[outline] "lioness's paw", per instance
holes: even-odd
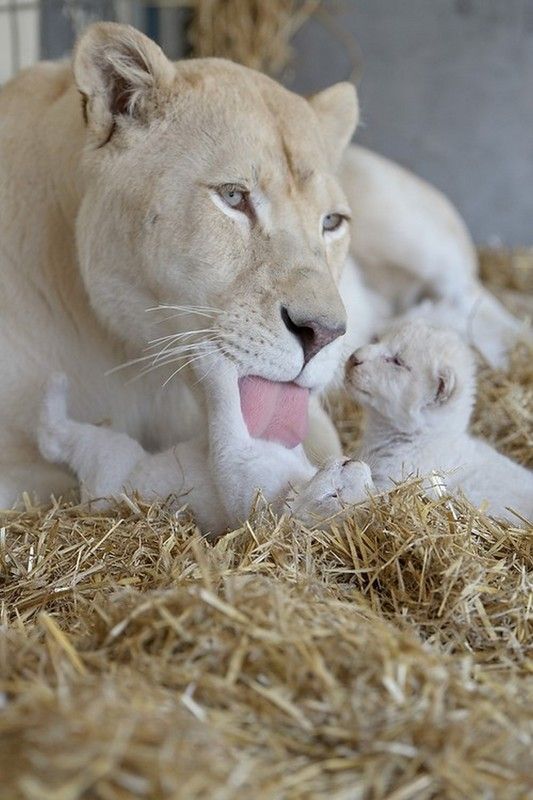
[[[366,463],[349,459],[335,459],[322,468],[309,482],[302,487],[291,503],[291,509],[294,515],[311,523],[337,514],[348,506],[362,501],[368,496],[368,492],[374,489],[370,469]]]

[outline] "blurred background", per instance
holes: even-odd
[[[77,32],[94,19],[109,19],[132,23],[157,40],[171,58],[220,54],[267,72],[301,93],[311,93],[338,80],[350,79],[358,85],[363,119],[356,137],[357,141],[403,164],[435,184],[451,198],[465,218],[478,244],[514,246],[533,245],[533,0],[293,0],[161,0],[157,3],[129,0],[0,0],[0,84],[21,68],[43,58],[58,58],[69,53]]]

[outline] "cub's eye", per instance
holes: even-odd
[[[385,358],[386,362],[394,364],[396,366],[401,367],[405,367],[406,365],[405,364],[399,356],[397,353],[396,355],[389,357]]]
[[[332,213],[324,215],[322,222],[322,227],[323,233],[332,232],[338,230],[342,225],[346,218],[345,216],[339,213]]]

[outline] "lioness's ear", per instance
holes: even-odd
[[[145,121],[156,105],[158,91],[171,84],[174,74],[174,67],[154,42],[131,26],[109,23],[96,23],[88,28],[76,46],[73,59],[74,76],[78,87],[83,97],[86,120],[102,144],[110,139],[117,117],[127,117]]]
[[[452,368],[448,366],[444,366],[439,371],[437,377],[437,384],[434,398],[434,402],[439,405],[445,404],[450,398],[454,392],[457,380],[455,373]]]
[[[359,116],[359,109],[356,91],[354,86],[347,82],[340,82],[310,97],[309,101],[318,119],[330,161],[335,170],[339,164],[345,149],[349,143],[355,130]]]

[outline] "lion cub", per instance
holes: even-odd
[[[496,451],[485,442],[470,435],[468,431],[476,390],[475,364],[472,352],[453,331],[434,327],[422,320],[394,324],[378,342],[360,348],[353,353],[346,365],[346,387],[351,396],[365,408],[365,425],[360,456],[370,465],[375,485],[381,489],[390,488],[392,483],[414,474],[427,475],[435,471],[441,474],[448,491],[461,490],[476,505],[486,504],[489,514],[518,522],[510,509],[529,519],[533,518],[533,473]]]

